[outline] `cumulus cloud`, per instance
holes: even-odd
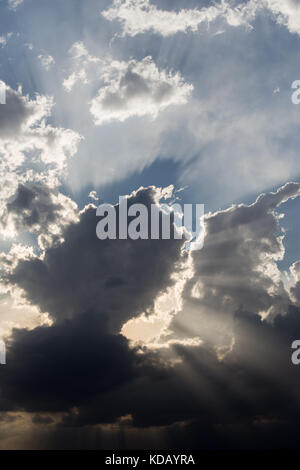
[[[114,121],[123,121],[134,116],[150,116],[153,120],[162,111],[172,105],[179,105],[186,104],[193,89],[193,85],[186,83],[180,73],[159,69],[150,56],[138,61],[133,59],[128,62],[115,60],[108,57],[99,59],[90,54],[82,42],[76,42],[69,51],[72,59],[72,73],[64,80],[63,85],[66,91],[70,92],[76,83],[100,85],[97,95],[90,100],[90,111],[94,119],[94,124],[99,125]]]
[[[105,86],[100,89],[97,96],[92,100],[90,110],[93,116],[96,125],[100,125],[106,122],[115,121],[123,121],[132,116],[149,116],[154,118],[163,110],[171,105],[180,105],[186,103],[193,89],[192,85],[185,83],[183,79],[179,73],[173,73],[158,69],[151,57],[147,57],[140,61],[132,60],[128,63],[125,62],[113,61],[110,66],[105,71],[103,75]]]
[[[131,428],[165,426],[168,446],[172,447],[180,439],[180,448],[225,446],[232,447],[259,447],[262,441],[266,447],[296,446],[299,428],[300,402],[296,391],[299,387],[299,375],[291,362],[291,343],[300,333],[300,313],[281,283],[275,261],[282,257],[283,247],[278,230],[279,216],[275,212],[285,201],[299,196],[300,184],[290,183],[273,193],[262,195],[251,206],[240,205],[206,216],[206,243],[203,250],[189,256],[194,266],[182,295],[187,331],[178,328],[177,336],[169,339],[168,355],[158,346],[158,352],[139,347],[130,347],[127,339],[119,333],[122,324],[142,311],[149,311],[156,297],[172,284],[172,276],[180,271],[180,265],[188,256],[181,251],[181,243],[164,240],[114,240],[98,241],[95,236],[95,206],[89,206],[81,213],[79,221],[64,229],[64,243],[47,248],[43,258],[30,257],[19,261],[6,276],[6,281],[23,289],[28,300],[52,316],[54,324],[29,330],[15,329],[8,343],[7,366],[1,369],[1,410],[6,413],[22,409],[34,414],[34,421],[39,424],[39,416],[47,416],[41,423],[52,426],[63,411],[62,424],[68,428],[118,422],[125,417]],[[156,188],[143,188],[130,196],[129,203],[142,202],[149,204],[163,193]],[[219,345],[225,345],[226,318],[231,315],[231,347],[224,352]],[[222,343],[220,332],[211,318],[217,316],[224,329]],[[203,340],[188,341],[189,328]],[[288,422],[289,435],[283,432]],[[178,431],[177,422],[185,423]],[[175,320],[170,327],[175,331]],[[195,322],[190,314],[193,308]],[[263,319],[262,312],[270,314]]]
[[[43,248],[50,243],[54,244],[55,240],[59,242],[63,226],[70,224],[78,218],[77,211],[77,206],[71,199],[64,195],[41,184],[30,183],[19,184],[16,194],[12,198],[6,205],[2,213],[0,221],[4,235],[16,236],[19,232],[28,231],[37,234],[40,247]]]
[[[38,57],[39,60],[41,64],[47,71],[50,70],[51,66],[52,66],[55,64],[55,60],[54,59],[51,55],[41,54]]]
[[[15,90],[6,85],[6,104],[0,106],[0,176],[2,184],[0,191],[0,225],[2,238],[1,243],[1,268],[11,269],[16,260],[22,259],[24,252],[33,254],[33,247],[43,249],[48,245],[62,242],[62,228],[78,218],[77,205],[67,197],[59,192],[58,188],[65,174],[67,160],[76,153],[80,137],[76,132],[48,124],[54,102],[49,96],[36,95],[32,98],[23,95],[21,88]],[[36,307],[26,306],[16,291],[12,299],[7,289],[0,284],[1,324],[1,334],[8,331],[14,326],[43,324],[44,321]]]
[[[8,283],[23,289],[27,300],[49,314],[56,321],[71,318],[85,311],[102,311],[113,331],[119,331],[126,321],[140,314],[151,307],[157,295],[174,282],[170,279],[174,261],[180,262],[182,240],[153,240],[104,240],[100,242],[96,236],[96,227],[95,206],[89,205],[81,212],[79,221],[66,226],[62,235],[64,240],[59,246],[47,248],[42,259],[37,257],[22,261],[18,265],[6,278]],[[138,191],[128,199],[128,205],[135,203],[143,203],[148,206],[156,201],[159,191],[153,188]],[[154,275],[159,262],[159,276]],[[34,204],[41,204],[39,198]]]
[[[69,54],[72,60],[72,65],[73,69],[71,73],[68,77],[64,79],[63,86],[68,93],[72,90],[76,83],[88,84],[91,80],[95,80],[101,72],[101,66],[103,66],[103,60],[100,59],[90,54],[82,41],[77,41],[79,42],[74,43],[70,49]]]
[[[201,338],[211,343],[222,351],[231,348],[233,339],[232,324],[234,314],[240,307],[262,317],[270,319],[286,312],[291,301],[290,297],[283,284],[280,272],[276,263],[284,257],[283,235],[279,229],[280,216],[275,211],[288,199],[297,197],[300,193],[300,183],[288,183],[276,192],[260,196],[254,204],[233,206],[226,210],[207,215],[205,219],[205,244],[201,251],[193,253],[194,274],[187,283],[183,295],[184,300],[182,310],[174,319],[173,326],[178,334],[182,336],[198,334]]]
[[[274,15],[278,23],[286,26],[291,33],[296,33],[300,35],[300,2],[297,0],[265,0],[265,5]]]
[[[5,47],[9,38],[11,38],[13,34],[11,31],[10,33],[3,35],[0,36],[0,45],[1,47]]]
[[[99,200],[99,198],[97,194],[97,191],[94,190],[90,192],[88,196],[91,199],[97,201]]]
[[[300,304],[300,261],[297,261],[291,266],[290,271],[291,271],[294,282],[292,286],[291,287],[291,293],[298,305]]]
[[[24,184],[29,181],[43,183],[53,187],[57,187],[65,169],[67,159],[76,153],[78,144],[81,138],[77,133],[71,130],[52,126],[46,123],[50,116],[53,105],[53,101],[50,97],[38,95],[33,99],[23,95],[21,89],[15,90],[6,85],[6,104],[0,107],[0,153],[1,157],[0,174],[3,184],[0,190],[1,212],[5,211],[5,204],[16,192],[19,184]]]

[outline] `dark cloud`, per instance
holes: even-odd
[[[31,331],[25,330],[15,330],[8,348],[7,359],[8,366],[1,370],[1,377],[2,407],[10,408],[11,404],[16,409],[26,409],[26,411],[66,411],[87,402],[92,398],[121,385],[125,381],[130,381],[135,374],[135,364],[139,362],[134,351],[129,349],[126,339],[119,335],[110,335],[100,313],[87,313],[80,314],[73,320],[67,320],[51,327],[40,327]]]
[[[300,310],[294,307],[290,309],[284,317],[279,316],[272,324],[263,321],[256,315],[242,311],[235,313],[234,330],[236,341],[231,353],[223,361],[219,360],[215,352],[206,345],[196,348],[176,346],[175,350],[182,363],[170,368],[157,367],[148,369],[143,375],[113,391],[102,396],[100,401],[96,399],[81,408],[80,413],[69,414],[64,420],[64,425],[68,427],[89,425],[116,419],[125,414],[132,415],[132,426],[141,428],[169,426],[167,436],[171,448],[250,447],[264,447],[260,439],[265,438],[265,447],[275,446],[280,442],[282,447],[294,447],[297,442],[296,438],[299,427],[300,400],[297,392],[300,379],[297,368],[291,362],[291,341],[300,335]],[[185,423],[178,427],[177,422]],[[278,438],[284,430],[285,435]]]
[[[157,295],[175,282],[170,278],[177,265],[180,270],[182,240],[112,240],[100,241],[96,235],[96,209],[91,204],[82,213],[78,223],[73,223],[64,229],[64,242],[47,249],[42,257],[19,261],[15,268],[3,277],[7,284],[21,288],[29,301],[51,316],[54,322],[52,326],[39,327],[32,330],[15,330],[7,347],[7,367],[2,370],[2,407],[32,411],[65,411],[82,404],[133,379],[139,372],[139,365],[143,357],[130,348],[126,339],[118,334],[124,322],[143,312],[150,310]],[[134,203],[143,203],[149,206],[157,196],[155,187],[137,191],[128,201],[128,206]],[[28,205],[32,200],[31,195],[17,199],[17,207]],[[143,361],[144,368],[147,362],[150,358]]]
[[[140,62],[133,60],[126,62],[119,62],[115,61],[104,65],[105,73],[102,72],[102,76],[105,86],[99,89],[98,93],[92,100],[90,110],[94,118],[95,123],[99,125],[107,121],[119,120],[123,121],[132,116],[142,116],[149,115],[155,118],[159,112],[171,105],[185,104],[194,87],[184,82],[183,78],[178,73],[174,74],[165,70],[159,70],[150,56],[145,58]]]
[[[69,225],[63,234],[64,242],[60,245],[46,250],[43,260],[38,258],[20,262],[12,274],[8,275],[6,281],[23,289],[26,297],[32,304],[38,305],[43,312],[48,312],[52,318],[58,321],[69,318],[88,310],[96,312],[100,311],[107,317],[112,329],[117,332],[126,321],[152,307],[155,297],[173,283],[170,277],[174,270],[174,264],[181,261],[182,240],[99,240],[96,235],[97,220],[95,206],[89,206],[82,212],[79,222]],[[150,205],[155,194],[154,189],[142,190],[129,200],[128,207],[132,203],[143,203]]]
[[[129,346],[128,340],[118,333],[123,323],[142,312],[151,311],[155,297],[173,283],[171,274],[180,273],[180,262],[187,257],[181,254],[182,242],[156,240],[124,240],[100,241],[95,236],[96,219],[94,206],[89,206],[81,214],[79,222],[64,228],[64,243],[47,249],[42,259],[20,260],[15,269],[6,277],[6,281],[23,289],[28,300],[50,314],[54,322],[52,326],[39,327],[32,330],[15,329],[7,346],[7,365],[0,369],[1,389],[1,409],[6,412],[24,410],[34,413],[36,424],[46,425],[44,417],[56,412],[63,413],[56,435],[68,436],[71,428],[91,428],[94,424],[117,423],[126,431],[149,428],[164,429],[164,445],[175,448],[274,447],[280,442],[284,447],[298,447],[300,409],[298,368],[291,363],[291,343],[300,337],[300,310],[291,300],[280,279],[276,278],[275,262],[283,253],[278,228],[278,218],[274,212],[281,204],[299,194],[299,184],[289,183],[275,193],[261,196],[250,206],[241,205],[207,216],[205,248],[193,254],[194,274],[185,287],[182,310],[172,324],[173,333],[168,336],[188,337],[193,330],[204,342],[199,346],[173,344],[167,354]],[[154,187],[135,192],[128,201],[151,203],[157,193]],[[269,311],[269,316],[262,321],[261,311]]]

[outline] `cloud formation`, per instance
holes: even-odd
[[[42,258],[37,257],[21,261],[13,271],[5,277],[8,283],[24,290],[24,294],[29,302],[40,307],[42,312],[47,312],[56,322],[71,318],[85,311],[96,312],[100,309],[113,331],[119,331],[126,321],[151,308],[157,295],[174,282],[170,278],[173,268],[173,263],[180,262],[182,241],[178,240],[122,240],[99,240],[96,236],[96,220],[95,206],[89,205],[80,214],[79,220],[65,227],[62,235],[64,240],[61,244],[47,248]],[[134,203],[143,203],[149,206],[157,197],[158,192],[154,187],[134,193],[128,201],[129,206]],[[37,199],[34,209],[43,209],[41,200]],[[155,274],[159,264],[159,277]],[[52,201],[51,211],[56,210]],[[44,214],[51,215],[48,209]]]
[[[3,184],[0,190],[0,216],[2,220],[5,215],[7,201],[16,193],[19,184],[23,185],[27,182],[45,184],[53,188],[59,185],[68,159],[76,153],[78,144],[81,138],[77,133],[69,129],[59,128],[46,123],[50,116],[53,105],[53,101],[50,97],[38,95],[33,99],[23,95],[21,89],[15,90],[6,85],[6,104],[0,107],[0,152],[1,156],[0,175]]]
[[[148,31],[167,36],[180,32],[196,32],[202,24],[207,25],[218,19],[224,19],[230,26],[239,26],[243,24],[249,25],[249,21],[254,17],[258,4],[255,0],[251,0],[245,4],[240,4],[234,7],[226,0],[208,7],[204,7],[200,9],[182,9],[177,12],[159,9],[156,5],[151,4],[149,0],[114,0],[113,6],[107,10],[102,11],[102,15],[109,21],[116,20],[120,20],[123,30],[123,35],[127,35],[134,36]]]
[[[73,70],[63,83],[64,88],[70,93],[76,83],[80,82],[85,85],[98,83],[101,85],[96,96],[90,101],[90,111],[96,125],[117,121],[122,122],[133,116],[149,116],[154,120],[160,112],[172,105],[179,105],[186,104],[193,90],[193,86],[185,82],[180,73],[159,69],[150,56],[138,61],[133,59],[127,62],[106,58],[100,59],[90,54],[82,42],[76,42],[69,51],[72,58],[72,66]]]
[[[1,369],[1,411],[9,412],[21,410],[48,417],[42,424],[52,426],[63,413],[61,425],[70,428],[125,421],[130,428],[166,427],[166,447],[175,445],[181,439],[180,448],[200,447],[260,447],[262,441],[266,447],[295,446],[299,429],[300,403],[298,393],[299,375],[291,362],[291,343],[300,333],[300,312],[281,282],[275,262],[284,254],[278,227],[280,218],[275,211],[288,200],[300,196],[300,183],[289,183],[273,193],[261,195],[252,205],[238,205],[206,217],[206,241],[204,249],[191,255],[193,270],[183,293],[183,311],[176,315],[169,332],[175,332],[176,320],[185,314],[185,322],[176,330],[177,338],[188,338],[190,329],[198,333],[203,342],[174,341],[156,351],[140,347],[130,347],[128,340],[119,333],[122,323],[144,311],[152,311],[153,299],[172,285],[172,278],[188,257],[181,251],[181,242],[141,240],[108,240],[101,243],[95,236],[95,206],[89,206],[81,213],[80,220],[64,228],[64,243],[47,248],[42,258],[21,259],[6,276],[6,282],[22,288],[28,300],[52,316],[54,324],[30,330],[15,328],[9,341],[7,354],[8,366]],[[152,202],[161,192],[154,188],[142,188],[129,198],[129,202]],[[229,316],[231,320],[231,342],[229,347],[226,337]],[[289,434],[283,433],[288,422]],[[180,432],[176,425],[182,423]],[[195,320],[191,316],[192,307]]]
[[[291,33],[295,33],[300,35],[300,4],[298,0],[265,0],[265,5],[274,15],[278,24],[286,26]]]
[[[124,121],[132,116],[149,116],[154,119],[163,110],[171,105],[179,105],[186,104],[193,89],[192,85],[186,84],[179,73],[173,73],[158,69],[151,57],[147,57],[140,61],[132,60],[128,63],[116,61],[113,61],[109,67],[105,69],[103,76],[105,86],[100,89],[97,96],[91,102],[90,110],[96,125],[100,125],[106,122],[117,121]]]

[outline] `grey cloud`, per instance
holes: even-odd
[[[64,242],[57,246],[48,248],[45,252],[43,259],[36,258],[25,261],[20,261],[15,270],[6,276],[6,282],[11,285],[15,285],[23,289],[26,297],[32,304],[37,305],[43,312],[47,312],[57,321],[72,317],[86,310],[96,311],[100,309],[108,318],[113,330],[119,330],[126,321],[151,307],[157,295],[173,283],[170,278],[174,268],[174,263],[180,263],[182,240],[99,240],[96,235],[96,226],[97,222],[95,206],[90,205],[81,213],[79,222],[72,223],[63,230]],[[128,205],[138,202],[148,205],[154,202],[156,191],[153,187],[140,190],[128,200]]]
[[[23,97],[19,93],[8,87],[7,86],[6,93],[6,105],[0,106],[0,138],[16,137],[16,134],[20,132],[22,126],[26,126],[26,124],[33,114],[34,110],[33,106]]]
[[[296,281],[294,285],[291,288],[291,293],[294,297],[296,302],[299,304],[300,302],[300,261],[298,261],[293,264],[291,268],[292,273]]]
[[[26,184],[19,184],[16,192],[11,198],[4,208],[0,220],[3,229],[17,233],[25,231],[33,232],[38,235],[38,240],[41,247],[44,247],[61,239],[62,231],[64,226],[72,222],[77,220],[77,206],[71,199],[55,190],[50,188],[44,184],[40,184],[27,182]]]
[[[300,183],[288,183],[276,192],[260,196],[254,204],[248,206],[244,205],[233,206],[229,209],[205,216],[205,241],[203,250],[193,253],[194,275],[187,283],[183,295],[184,301],[182,312],[175,317],[173,325],[177,335],[187,335],[194,336],[195,332],[202,338],[220,347],[230,348],[232,341],[232,322],[235,311],[241,307],[259,314],[272,317],[286,311],[290,302],[290,297],[283,284],[276,262],[283,257],[284,250],[280,236],[278,220],[275,209],[290,198],[298,197],[300,190]]]
[[[105,423],[116,423],[126,415],[130,430],[165,426],[167,446],[177,445],[181,448],[189,448],[192,442],[197,448],[240,447],[276,447],[279,441],[284,446],[297,447],[298,422],[300,417],[299,374],[291,362],[291,342],[300,336],[300,313],[274,272],[268,270],[282,254],[282,246],[278,237],[278,219],[274,210],[290,198],[297,197],[300,187],[298,183],[289,183],[274,193],[260,196],[254,204],[236,206],[206,217],[206,242],[203,250],[193,254],[194,275],[187,283],[183,299],[183,310],[178,316],[189,329],[184,332],[178,326],[177,337],[192,330],[205,340],[201,346],[172,345],[170,356],[178,361],[170,365],[159,353],[140,348],[130,348],[127,339],[118,333],[121,324],[141,311],[149,309],[154,298],[171,283],[171,274],[179,271],[181,244],[158,241],[139,243],[126,241],[101,243],[95,238],[95,209],[92,205],[83,211],[79,222],[65,228],[65,241],[59,246],[47,249],[42,260],[21,261],[7,280],[24,289],[29,300],[52,315],[54,325],[27,330],[15,329],[8,343],[7,367],[0,369],[1,383],[1,410],[8,411],[24,409],[38,414],[65,412],[59,430]],[[131,202],[152,202],[156,188],[140,189],[131,198]],[[223,355],[220,346],[225,344],[226,319],[230,316],[233,341]],[[258,312],[271,307],[272,317],[263,321]],[[223,332],[209,318],[215,314]],[[176,426],[178,422],[182,423],[180,432]],[[199,280],[202,285],[194,289]]]

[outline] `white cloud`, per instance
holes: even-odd
[[[63,86],[68,93],[72,90],[76,83],[88,84],[90,80],[91,75],[94,79],[99,73],[99,65],[103,63],[99,58],[92,56],[87,50],[82,41],[78,41],[70,48],[69,53],[71,57],[73,69],[71,73],[63,82]]]
[[[94,190],[90,192],[88,196],[89,198],[94,200],[97,201],[99,200],[99,198],[96,191]]]
[[[162,10],[151,4],[149,0],[114,0],[113,6],[107,10],[102,11],[102,15],[109,21],[118,20],[122,23],[123,35],[127,34],[133,36],[146,31],[151,31],[166,36],[174,34],[178,32],[185,32],[189,31],[196,32],[199,28],[201,24],[208,24],[220,18],[225,19],[230,26],[239,26],[243,24],[249,25],[249,23],[254,16],[259,5],[258,0],[250,0],[247,4],[242,4],[232,7],[230,3],[224,0],[206,8],[198,9],[182,9],[178,12]]]
[[[10,33],[4,34],[6,35],[1,35],[0,38],[0,47],[5,47],[9,38],[11,38],[13,34],[11,31]]]
[[[128,62],[115,60],[110,57],[97,58],[90,54],[82,42],[76,42],[69,51],[72,60],[71,73],[63,82],[63,86],[69,93],[78,82],[85,85],[91,84],[95,87],[100,85],[97,95],[90,100],[90,111],[94,119],[94,124],[99,125],[109,122],[118,121],[122,122],[133,116],[149,116],[154,119],[163,110],[171,105],[178,105],[186,103],[193,89],[193,85],[186,83],[179,73],[158,68],[150,56],[138,61],[133,59]]]
[[[193,89],[192,85],[185,83],[180,74],[158,69],[151,57],[147,57],[140,61],[132,60],[128,62],[114,61],[103,70],[102,77],[105,84],[99,91],[96,97],[92,99],[90,110],[93,116],[95,124],[100,125],[106,122],[117,121],[123,122],[130,117],[135,116],[149,116],[155,119],[159,113],[170,105],[178,105],[186,103]]]
[[[50,55],[48,55],[40,54],[38,57],[39,61],[40,61],[42,66],[48,71],[49,70],[51,66],[55,64],[55,62],[54,58]]]
[[[25,232],[31,232],[35,234],[39,245],[41,249],[54,241],[60,242],[62,229],[66,225],[75,219],[76,204],[57,190],[65,171],[67,159],[75,154],[80,137],[77,133],[71,130],[52,126],[47,123],[53,106],[52,97],[37,95],[33,98],[22,95],[22,89],[15,90],[6,85],[6,104],[0,106],[0,226],[2,234],[0,260],[2,267],[6,263],[12,263],[21,256],[33,253],[33,247],[25,247],[16,249],[16,245],[12,245],[11,251],[6,254],[1,250],[9,250],[11,242],[20,242],[19,235]],[[2,287],[0,283],[0,308],[1,322],[0,335],[10,330],[11,327],[36,325],[45,322],[39,312],[22,304],[22,310],[19,306],[20,302],[7,296],[2,300]],[[34,238],[30,237],[30,243]]]

